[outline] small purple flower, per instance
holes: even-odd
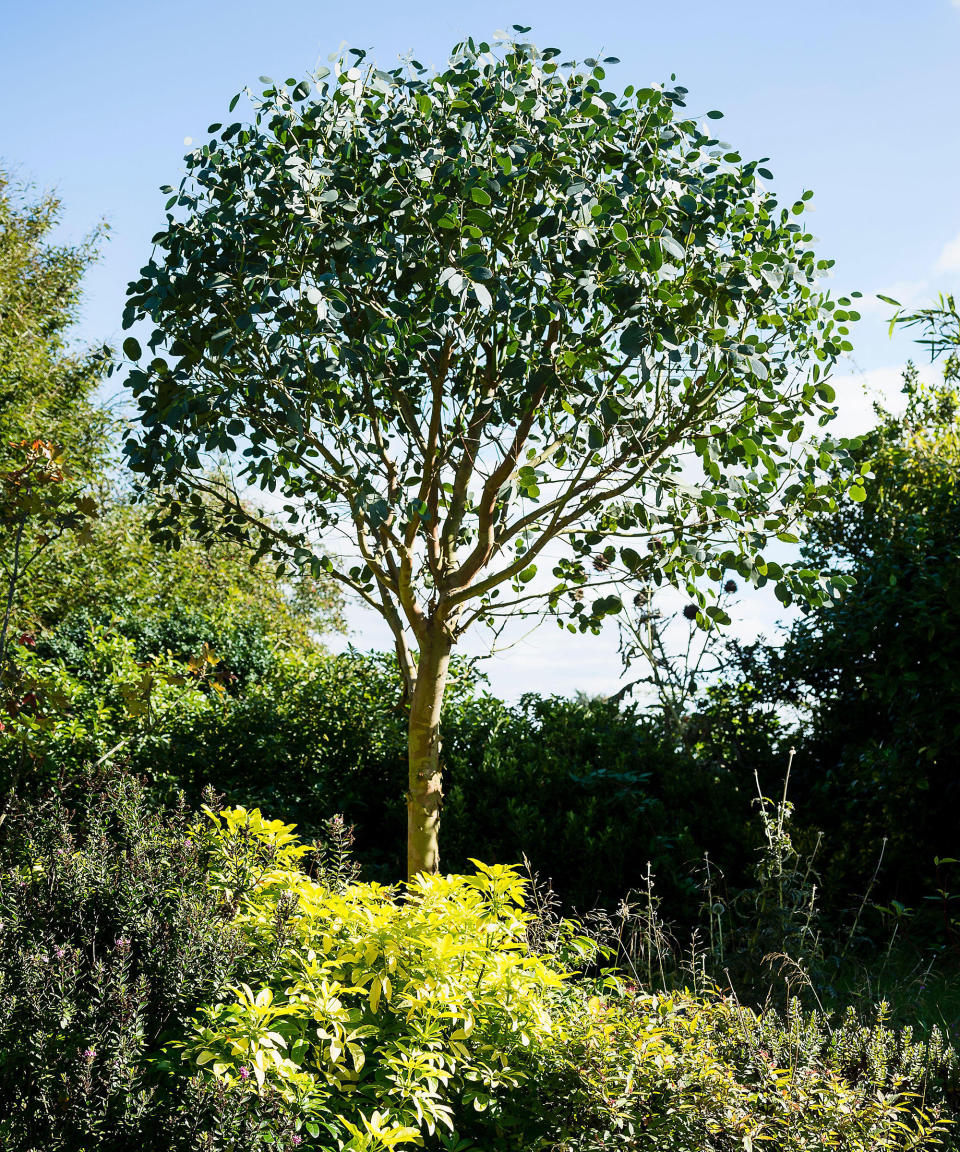
[[[67,954],[66,949],[60,946],[56,946],[54,949],[54,953],[57,959],[61,961],[65,958]]]
[[[128,951],[131,946],[130,940],[124,936],[120,936],[115,942],[115,947],[120,951]]]
[[[239,1068],[239,1075],[241,1079],[245,1081],[249,1079],[250,1073],[248,1069],[244,1066]]]
[[[90,1047],[89,1047],[82,1053],[88,1062],[92,1062],[92,1061],[96,1056],[96,1050]]]
[[[302,1137],[298,1135],[292,1135],[291,1141],[294,1146],[299,1146],[302,1142]]]

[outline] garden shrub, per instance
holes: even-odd
[[[235,692],[266,674],[275,658],[277,640],[268,630],[267,624],[257,619],[230,620],[225,623],[215,622],[199,607],[183,605],[175,617],[162,617],[144,612],[119,616],[107,606],[100,610],[77,608],[62,620],[55,629],[38,637],[38,649],[41,655],[59,663],[78,676],[89,675],[91,649],[104,632],[112,632],[132,642],[131,650],[136,660],[144,663],[172,658],[184,663],[207,646],[217,656],[219,664],[231,676],[230,689]]]
[[[0,1146],[7,1152],[173,1152],[255,1150],[283,1134],[289,1123],[270,1100],[243,1101],[196,1077],[176,1080],[160,1075],[152,1061],[164,1037],[181,1034],[186,1020],[199,1005],[217,998],[229,982],[242,974],[243,938],[228,925],[232,912],[209,881],[206,864],[185,810],[159,816],[151,810],[141,785],[126,777],[87,781],[85,785],[24,809],[8,805],[0,829]]]
[[[795,1000],[783,1016],[772,1010],[760,1014],[719,993],[654,995],[618,988],[599,996],[573,984],[565,1009],[564,1051],[575,1074],[547,1104],[563,1131],[555,1147],[583,1152],[621,1148],[681,1152],[727,1152],[734,1149],[803,1152],[830,1146],[850,1152],[953,1146],[948,1081],[956,1082],[956,1056],[939,1035],[923,1045],[886,1027],[883,1019],[866,1026],[850,1015],[836,1031],[821,1012],[804,1015]]]
[[[0,1146],[11,1152],[294,1152],[368,1152],[412,1145],[463,1152],[591,1152],[619,1148],[703,1152],[766,1147],[786,1152],[833,1146],[857,1152],[886,1148],[956,1147],[946,1122],[960,1104],[958,1057],[936,1028],[921,1041],[888,1027],[884,1015],[864,1024],[852,1011],[835,1023],[793,1001],[781,1012],[756,1012],[711,990],[652,995],[611,972],[585,976],[603,956],[574,921],[540,924],[525,908],[526,884],[511,867],[479,865],[472,875],[423,877],[402,888],[357,882],[344,822],[328,820],[325,845],[302,844],[292,826],[244,809],[209,807],[203,817],[152,811],[141,783],[111,775],[27,808],[8,806],[0,834]]]
[[[428,1147],[533,1147],[545,1118],[516,1103],[554,1039],[552,1003],[563,983],[561,958],[533,955],[527,947],[523,882],[511,868],[479,865],[473,876],[423,876],[402,889],[312,879],[297,868],[308,848],[298,843],[289,825],[263,819],[259,811],[231,810],[209,814],[216,826],[210,839],[216,876],[228,901],[241,901],[234,923],[260,961],[256,979],[237,987],[233,996],[204,1010],[182,1052],[188,1069],[208,1067],[214,1077],[243,1091],[269,1087],[283,1095],[315,1147],[361,1149],[425,1142]],[[569,939],[566,948],[590,951],[589,941]]]
[[[611,972],[590,980],[570,972],[597,958],[595,945],[568,921],[535,953],[527,941],[537,927],[523,907],[526,885],[511,867],[480,865],[472,876],[424,876],[402,889],[355,883],[328,871],[312,878],[300,867],[308,851],[288,825],[239,809],[208,813],[207,850],[225,900],[239,909],[233,924],[251,948],[250,979],[200,1011],[187,1038],[168,1047],[170,1072],[193,1075],[202,1068],[211,1084],[244,1097],[280,1097],[304,1147],[319,1152],[374,1150],[414,1144],[430,1149],[593,1152],[614,1148],[693,1152],[767,1148],[790,1152],[833,1146],[856,1152],[889,1148],[933,1148],[948,1131],[948,1112],[956,1102],[957,1057],[938,1033],[922,1045],[887,1028],[883,1019],[862,1026],[851,1013],[835,1030],[821,1013],[805,1015],[794,1001],[785,1013],[757,1013],[714,991],[654,995],[638,991]]]

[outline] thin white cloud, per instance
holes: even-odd
[[[831,435],[856,436],[866,432],[876,424],[876,416],[873,408],[874,402],[878,402],[889,411],[896,413],[902,412],[905,401],[902,391],[902,379],[903,365],[880,368],[861,373],[831,377],[831,383],[836,392],[838,413],[837,418],[826,427]]]
[[[929,294],[927,280],[900,280],[883,286],[879,291],[882,295],[897,300],[903,307],[910,309],[918,305],[926,299]],[[893,309],[889,304],[879,298],[877,292],[869,292],[855,302],[856,309],[865,319],[879,317],[888,320]]]
[[[946,244],[939,257],[936,266],[937,271],[960,272],[960,233]],[[953,0],[954,7],[960,8],[960,0]]]

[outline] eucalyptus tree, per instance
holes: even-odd
[[[124,324],[151,323],[147,355],[133,336],[124,344],[141,423],[125,450],[144,487],[166,490],[169,507],[156,532],[174,546],[181,523],[237,537],[286,566],[323,568],[384,617],[393,635],[409,709],[408,867],[411,874],[438,868],[440,712],[452,649],[470,626],[532,611],[551,613],[570,631],[594,630],[621,609],[618,585],[629,576],[687,587],[705,621],[723,614],[711,592],[731,569],[753,585],[773,580],[782,599],[828,597],[834,589],[811,570],[779,565],[763,553],[774,536],[787,539],[801,516],[833,504],[838,486],[822,470],[846,449],[827,440],[804,448],[803,429],[830,419],[833,391],[825,378],[846,341],[850,301],[831,301],[815,284],[830,262],[816,260],[799,220],[807,197],[783,209],[763,185],[770,173],[719,143],[707,126],[687,116],[680,86],[606,89],[604,62],[560,63],[558,52],[506,37],[496,44],[462,42],[438,74],[411,60],[392,71],[377,70],[356,50],[307,80],[263,81],[246,122],[210,125],[210,141],[190,151],[180,188],[167,187],[166,223],[138,280],[130,285]],[[258,518],[245,499],[252,485],[274,495],[284,523]],[[336,533],[346,540],[339,563],[325,556]]]

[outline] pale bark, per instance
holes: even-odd
[[[440,715],[449,666],[452,642],[445,628],[434,624],[427,627],[423,635],[412,696],[410,701],[408,743],[409,753],[408,829],[407,869],[409,879],[420,873],[435,873],[439,871],[438,835],[442,797],[440,757]]]

